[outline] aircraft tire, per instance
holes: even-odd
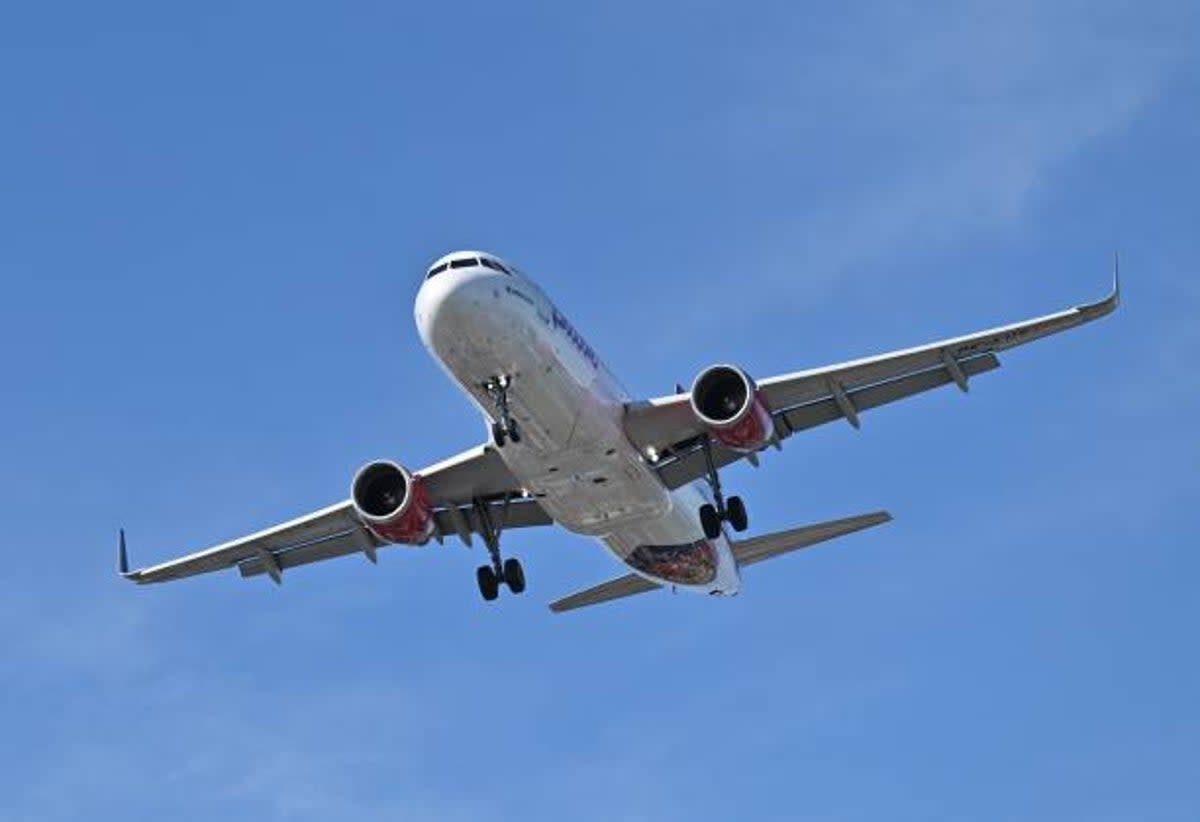
[[[713,505],[706,503],[699,508],[699,516],[701,525],[706,538],[711,539],[717,539],[721,534],[721,525],[720,518]]]
[[[480,593],[483,599],[489,602],[493,601],[498,597],[499,589],[499,581],[496,576],[491,567],[486,565],[477,567],[477,581]]]
[[[727,514],[728,520],[733,528],[737,532],[742,532],[746,530],[748,526],[748,516],[743,500],[737,496],[732,496],[727,502]]]
[[[503,572],[504,580],[513,594],[520,594],[525,590],[526,584],[525,576],[520,562],[515,558],[508,558],[503,565]]]

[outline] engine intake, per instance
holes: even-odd
[[[697,418],[718,442],[736,451],[747,452],[759,450],[769,443],[774,433],[772,417],[753,379],[741,369],[730,365],[715,365],[703,371],[694,382],[691,393],[691,407]]]
[[[358,517],[370,531],[385,542],[400,544],[423,544],[432,537],[434,529],[432,505],[420,477],[414,476],[406,469],[392,461],[375,461],[364,466],[355,474],[351,490],[353,506]]]

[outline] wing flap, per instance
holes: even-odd
[[[947,385],[956,381],[949,368],[943,366],[885,382],[846,391],[846,395],[855,410],[860,412],[874,408]],[[844,414],[835,399],[831,397],[792,408],[777,415],[792,432],[802,430],[844,418]],[[993,353],[957,362],[958,367],[963,375],[969,378],[1000,367],[999,359]]]
[[[351,531],[318,541],[272,553],[269,557],[259,555],[238,563],[239,572],[244,578],[273,573],[270,562],[281,571],[307,564],[357,553],[367,555],[367,546],[373,551],[381,546],[364,531]]]

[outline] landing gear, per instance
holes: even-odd
[[[512,417],[509,408],[508,390],[511,385],[512,378],[508,376],[500,376],[488,380],[482,385],[495,406],[498,416],[498,420],[492,424],[492,437],[497,447],[504,447],[506,440],[518,444],[521,439],[520,431]]]
[[[712,504],[705,504],[700,507],[699,512],[700,521],[706,538],[711,539],[715,539],[719,537],[721,533],[721,524],[722,518],[718,513]]]
[[[520,562],[515,558],[509,558],[503,561],[500,571],[497,572],[494,565],[487,565],[479,566],[476,572],[477,582],[481,596],[484,600],[489,602],[497,599],[499,594],[499,586],[504,583],[514,595],[524,592],[526,584],[524,572]]]
[[[726,512],[728,521],[736,532],[744,532],[748,526],[748,515],[742,498],[738,496],[733,496],[728,499],[726,506],[727,510]]]
[[[523,592],[525,588],[525,578],[522,566],[517,558],[509,558],[503,562],[503,569],[504,581],[508,586],[511,592],[518,595]]]
[[[736,532],[743,532],[748,526],[748,516],[744,502],[740,497],[734,496],[726,500],[723,495],[718,472],[713,458],[711,440],[705,436],[701,446],[705,459],[707,474],[706,478],[710,486],[715,504],[706,503],[699,508],[699,517],[703,532],[708,539],[717,539],[721,534],[721,522],[728,522]]]
[[[484,565],[477,568],[477,579],[478,587],[482,597],[486,601],[493,601],[498,597],[499,591],[499,581],[494,572],[491,566]]]
[[[476,575],[480,594],[485,601],[493,601],[498,598],[500,584],[505,584],[513,594],[520,594],[525,590],[526,582],[522,566],[516,558],[503,559],[500,550],[500,531],[495,526],[491,518],[489,505],[481,500],[475,500],[475,510],[489,555],[491,563],[477,568]]]

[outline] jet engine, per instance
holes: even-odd
[[[753,379],[741,369],[730,365],[715,365],[705,370],[696,378],[691,391],[691,407],[698,420],[708,429],[713,438],[728,448],[741,452],[757,451],[767,445],[774,435],[773,419]]]
[[[418,545],[426,543],[434,534],[434,522],[432,504],[420,478],[393,461],[376,461],[367,464],[356,473],[352,483],[352,501],[356,513],[365,526],[380,539],[388,543]]]

